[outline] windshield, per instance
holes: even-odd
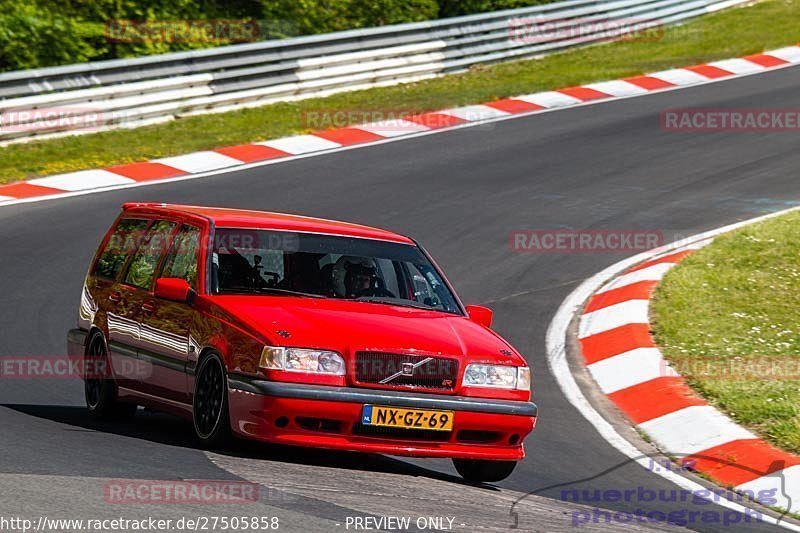
[[[217,228],[212,257],[211,279],[212,291],[219,294],[244,293],[306,297],[347,299],[436,310],[452,313],[461,314],[454,297],[432,264],[417,246],[359,238],[277,231]]]

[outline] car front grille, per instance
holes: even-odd
[[[415,388],[450,391],[455,388],[458,375],[458,360],[451,358],[366,351],[358,351],[356,355],[355,374],[357,382],[363,384],[383,385],[388,387]]]

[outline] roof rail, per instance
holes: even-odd
[[[127,202],[122,204],[122,210],[127,210],[140,207],[167,207],[168,205],[167,203],[149,202]]]

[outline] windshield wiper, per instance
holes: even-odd
[[[366,296],[354,298],[353,300],[356,301],[389,305],[414,308],[418,309],[427,310],[441,311],[440,309],[420,303],[400,298],[390,297]]]
[[[261,288],[247,288],[222,290],[219,292],[236,293],[251,292],[261,294],[266,293],[283,295],[303,297],[324,299],[328,297],[324,295],[291,290],[272,287],[263,287]]]

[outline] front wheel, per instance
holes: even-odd
[[[220,447],[226,444],[230,435],[230,427],[226,379],[223,361],[215,352],[202,359],[198,366],[196,376],[193,403],[193,421],[196,435],[203,445],[207,447]]]
[[[489,482],[497,482],[505,479],[511,475],[518,463],[514,461],[496,461],[463,459],[453,459],[453,464],[460,475],[467,481],[484,483]]]

